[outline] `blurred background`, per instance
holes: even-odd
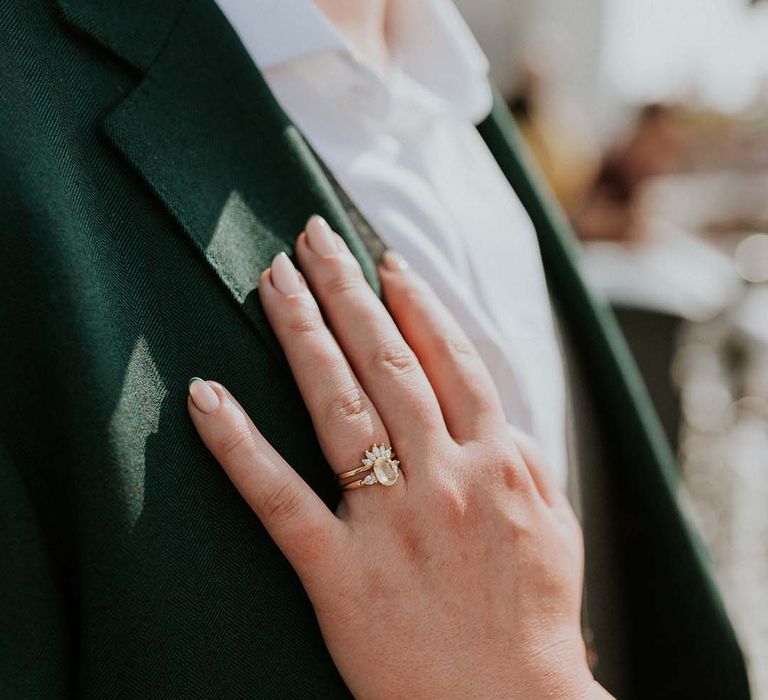
[[[643,374],[669,437],[679,455],[683,505],[711,551],[717,576],[750,663],[755,698],[768,698],[768,0],[457,0],[458,5],[490,59],[493,77],[516,116],[532,152],[583,243],[582,266],[593,287],[610,300]]]

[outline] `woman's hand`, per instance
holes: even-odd
[[[202,438],[297,571],[314,606],[325,641],[342,676],[356,698],[587,698],[603,693],[588,671],[579,625],[583,557],[580,530],[566,499],[527,440],[510,432],[490,376],[469,341],[430,289],[391,252],[379,271],[389,312],[368,286],[353,255],[322,219],[314,217],[297,241],[296,255],[307,280],[298,274],[287,256],[278,256],[260,280],[260,300],[285,352],[310,413],[325,456],[337,474],[358,467],[364,450],[375,444],[393,445],[403,473],[394,486],[373,485],[346,492],[334,515],[262,436],[232,396],[219,384],[197,380],[190,384],[189,412]]]

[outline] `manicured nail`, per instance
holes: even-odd
[[[306,224],[307,240],[311,249],[319,255],[334,255],[339,252],[339,247],[335,236],[332,230],[326,221],[318,215],[313,215]]]
[[[289,257],[283,251],[274,258],[271,268],[271,276],[272,282],[279,292],[285,295],[299,294],[302,290],[300,279],[297,271]]]
[[[204,414],[209,414],[213,413],[219,408],[220,402],[219,396],[206,381],[197,377],[193,377],[190,381],[189,386],[189,394],[195,407]]]
[[[408,263],[400,254],[393,250],[387,250],[384,254],[382,260],[385,267],[387,269],[394,272],[407,270],[408,266]]]

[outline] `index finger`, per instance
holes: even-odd
[[[195,378],[190,383],[188,405],[191,418],[203,441],[223,468],[237,489],[258,517],[305,584],[315,576],[321,563],[335,560],[345,536],[345,526],[264,438],[242,408],[222,385]]]

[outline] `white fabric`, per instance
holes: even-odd
[[[487,60],[450,0],[390,0],[387,36],[393,64],[385,74],[373,69],[310,0],[217,0],[280,103],[388,246],[400,252],[435,289],[476,345],[496,381],[509,421],[534,435],[564,483],[566,474],[564,378],[538,246],[532,223],[474,127],[490,112],[491,100]]]

